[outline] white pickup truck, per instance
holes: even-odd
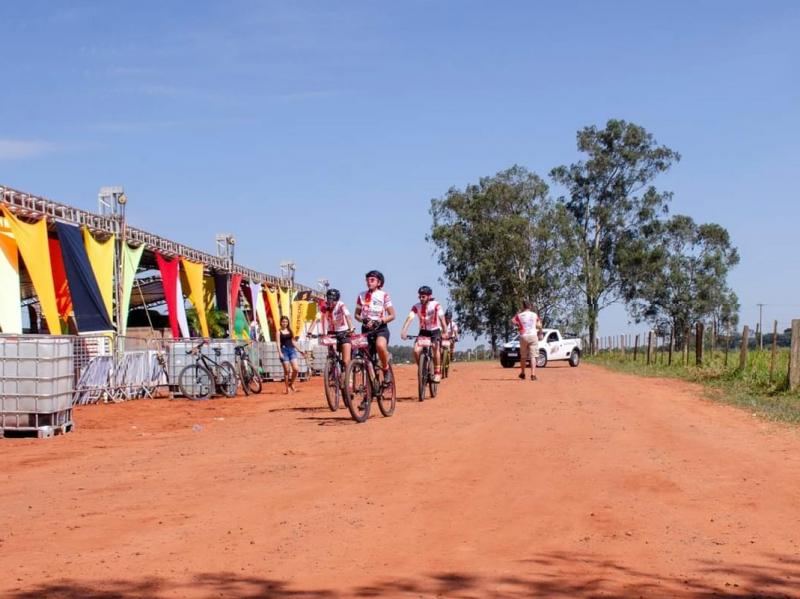
[[[549,361],[568,360],[571,367],[579,366],[582,351],[580,338],[563,338],[557,329],[542,329],[543,337],[538,344],[537,367],[545,367]],[[506,368],[512,368],[520,359],[519,341],[518,337],[504,344],[500,353],[500,361],[502,366]]]

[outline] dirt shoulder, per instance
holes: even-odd
[[[705,401],[697,387],[673,380],[637,378],[586,365],[573,369],[559,365],[540,370],[539,382],[523,381],[497,364],[458,364],[436,399],[419,404],[415,397],[415,370],[398,367],[399,401],[394,418],[375,416],[362,426],[326,408],[319,380],[302,385],[300,394],[284,396],[280,385],[268,385],[263,396],[199,402],[154,400],[78,408],[76,432],[49,440],[1,440],[3,462],[0,495],[4,522],[0,535],[0,597],[462,597],[599,596],[698,597],[800,596],[800,436],[796,428],[762,421],[743,411]]]

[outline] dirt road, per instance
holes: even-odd
[[[536,382],[521,381],[497,364],[458,364],[436,400],[415,402],[413,369],[398,368],[400,400],[394,418],[377,415],[361,426],[326,408],[319,380],[304,384],[298,394],[286,398],[274,384],[260,397],[202,402],[155,400],[78,408],[76,432],[52,440],[0,440],[3,467],[0,482],[0,597],[51,597],[110,598],[149,597],[633,597],[800,596],[800,431],[756,419],[746,412],[707,402],[696,387],[673,381],[633,378],[590,366],[545,368]]]

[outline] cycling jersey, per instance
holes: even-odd
[[[447,325],[447,332],[449,337],[455,340],[458,337],[459,331],[457,324],[453,321],[450,321]]]
[[[381,321],[389,308],[393,306],[389,293],[379,289],[374,291],[368,290],[359,294],[356,303],[357,307],[361,307],[361,317],[362,321],[372,320],[373,321]]]
[[[439,319],[441,312],[441,306],[436,300],[429,300],[424,307],[421,302],[414,305],[411,310],[409,317],[418,316],[420,320],[420,330],[441,330]]]
[[[332,310],[318,313],[318,318],[322,325],[322,334],[327,334],[333,332],[344,332],[350,329],[347,322],[347,317],[350,317],[350,313],[343,301],[337,301]]]
[[[516,315],[513,320],[518,327],[521,336],[532,334],[537,333],[536,326],[538,319],[538,315],[530,310],[524,310]]]

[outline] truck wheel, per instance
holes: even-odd
[[[536,364],[537,368],[544,368],[547,364],[548,360],[547,355],[545,350],[540,350],[536,360]]]
[[[501,357],[500,362],[503,368],[513,368],[516,362],[512,359],[506,358]]]
[[[576,349],[571,353],[569,359],[569,363],[571,367],[576,367],[579,365],[580,361],[580,351]]]

